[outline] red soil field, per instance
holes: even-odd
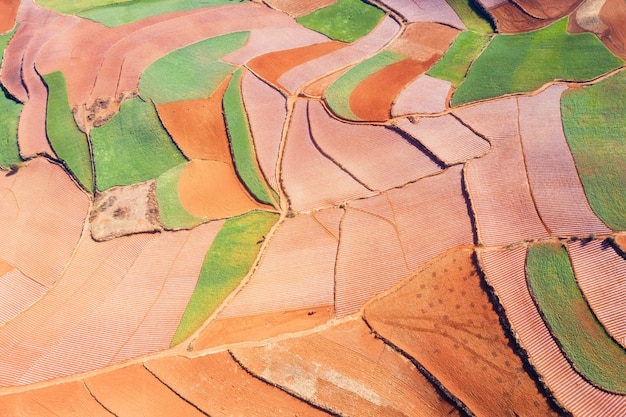
[[[0,33],[4,33],[10,31],[15,25],[15,21],[18,9],[20,4],[20,0],[0,0]]]
[[[409,22],[433,22],[446,24],[461,29],[467,29],[458,16],[445,0],[421,0],[418,6],[414,0],[385,0],[384,5],[397,12]]]
[[[408,119],[402,119],[397,121],[396,125],[402,130],[418,141],[442,161],[448,165],[459,163],[471,159],[480,157],[490,150],[490,143],[477,135],[451,115],[447,114],[442,116],[429,118],[420,118],[417,123],[413,123]]]
[[[494,19],[498,30],[501,33],[520,33],[535,30],[546,26],[553,22],[555,19],[543,19],[534,17],[528,14],[522,9],[511,2],[507,2],[489,9],[488,11]]]
[[[0,313],[0,327],[36,302],[45,294],[48,288],[34,281],[15,268],[10,271],[5,273],[0,276],[0,306],[2,306]]]
[[[411,362],[373,336],[362,320],[356,319],[308,336],[286,340],[255,348],[236,348],[232,352],[245,368],[264,380],[277,385],[296,396],[339,415],[366,416],[426,416],[459,415],[455,407],[442,398],[433,387]]]
[[[283,127],[285,123],[287,111],[285,98],[278,92],[255,76],[252,72],[248,71],[243,76],[241,87],[242,96],[249,123],[259,167],[272,188],[278,190],[278,182],[276,178],[276,171],[280,145],[283,133]]]
[[[338,205],[344,201],[372,194],[369,190],[355,180],[345,171],[321,153],[315,146],[311,139],[307,114],[307,100],[298,100],[295,104],[291,119],[284,149],[281,170],[281,181],[292,209],[296,211],[303,211]]]
[[[207,415],[214,417],[249,416],[304,416],[319,417],[329,415],[301,401],[273,386],[265,383],[247,373],[226,351],[191,359],[175,356],[149,361],[145,365],[161,382],[184,400],[189,402]]]
[[[370,189],[380,191],[399,186],[426,176],[439,172],[440,168],[426,155],[401,136],[392,130],[381,126],[357,125],[344,123],[331,117],[320,102],[309,101],[308,107],[311,136],[318,149]],[[385,152],[379,152],[378,149],[385,149]]]
[[[305,84],[321,76],[332,72],[337,69],[356,62],[366,56],[373,54],[388,44],[397,34],[400,29],[399,24],[391,18],[387,16],[370,33],[349,46],[308,61],[294,67],[279,77],[278,82],[290,92],[295,92]]]
[[[222,113],[222,99],[231,77],[227,77],[210,98],[157,104],[156,108],[161,121],[177,145],[186,157],[190,159],[204,159],[220,161],[229,163],[232,161],[230,153],[229,142],[226,132],[225,122]]]
[[[552,337],[535,306],[526,284],[525,269],[526,249],[521,247],[513,250],[493,251],[484,251],[479,255],[480,263],[489,284],[494,288],[518,342],[527,353],[530,361],[554,396],[558,403],[575,415],[593,416],[624,415],[626,411],[626,396],[613,394],[596,388],[580,376],[571,366]]]
[[[333,224],[329,229],[317,220],[315,214],[298,216],[286,219],[271,237],[258,266],[250,279],[245,286],[226,306],[218,317],[227,318],[312,308],[334,304],[334,276],[335,260],[337,255],[339,223],[343,214],[343,210],[331,209],[329,215],[333,216]]]
[[[486,245],[504,245],[528,239],[547,237],[548,233],[537,213],[528,183],[518,125],[519,121],[519,110],[516,98],[508,98],[477,105],[454,112],[462,121],[489,140],[493,150],[481,158],[467,162],[465,170],[465,181],[476,218],[479,240]],[[506,170],[507,176],[501,175],[502,170]]]
[[[386,341],[392,343],[423,366],[433,378],[477,416],[496,414],[506,416],[520,415],[534,416],[559,415],[552,410],[532,379],[524,370],[522,362],[511,348],[500,324],[499,318],[482,287],[481,282],[472,258],[473,251],[468,247],[447,252],[434,260],[390,293],[371,302],[365,307],[364,317],[373,330]]]
[[[455,166],[438,175],[426,178],[400,188],[390,190],[378,196],[352,202],[342,223],[342,231],[337,262],[336,307],[338,317],[351,314],[374,295],[391,287],[428,260],[452,247],[473,243],[472,228],[465,199],[462,194],[461,166]],[[398,246],[393,242],[400,241]]]
[[[539,213],[552,235],[558,236],[600,234],[612,232],[595,216],[588,203],[563,131],[560,108],[560,97],[566,87],[562,85],[554,85],[536,96],[518,98],[520,115],[519,122],[521,136],[530,187]]]
[[[425,62],[429,62],[434,59],[437,61],[450,46],[458,34],[459,30],[437,23],[426,22],[422,23],[414,23],[406,26],[401,36],[394,40],[386,49],[406,56],[416,61]]]
[[[81,236],[89,205],[87,197],[71,180],[62,168],[42,158],[37,158],[30,161],[14,175],[0,174],[0,228],[3,237],[0,243],[0,259],[13,265],[31,279],[46,287],[52,286],[62,273],[74,250]]]
[[[346,46],[343,42],[333,41],[331,42],[323,42],[312,45],[281,51],[271,52],[257,57],[251,60],[247,63],[247,67],[264,79],[279,88],[286,90],[278,81],[279,77],[289,70],[304,63],[343,48]]]
[[[539,0],[515,0],[515,4],[522,8],[525,12],[534,17],[541,19],[558,19],[571,13],[583,0],[557,0],[548,2],[544,2]]]
[[[442,112],[446,109],[446,105],[451,87],[451,82],[424,75],[421,75],[416,79],[405,87],[396,97],[392,105],[391,112],[393,117],[418,113],[430,114]]]
[[[292,0],[267,0],[264,2],[271,7],[289,14],[295,17],[304,16],[316,10],[333,4],[337,2],[337,0],[311,0],[304,2],[295,2]]]
[[[255,209],[269,208],[259,203],[250,195],[245,187],[240,181],[231,162],[227,163],[219,161],[194,159],[190,161],[181,175],[178,184],[178,193],[180,201],[185,210],[195,216],[211,220],[231,217],[245,213]]]
[[[600,19],[609,27],[609,31],[598,35],[601,39],[611,51],[622,58],[626,59],[626,27],[624,24],[626,17],[626,3],[619,0],[607,0],[600,11]]]
[[[572,242],[568,244],[568,250],[578,284],[582,291],[586,300],[608,333],[619,343],[626,348],[626,312],[624,308],[626,300],[626,260],[609,245],[605,242],[597,240],[589,242]]]

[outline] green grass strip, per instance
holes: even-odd
[[[114,186],[122,186],[157,178],[166,171],[186,161],[186,159],[175,145],[159,120],[153,103],[144,101],[139,98],[134,98],[123,103],[118,114],[114,116],[105,125],[91,130],[91,135],[96,175],[96,183],[98,190],[105,190]]]
[[[185,11],[222,5],[240,3],[249,0],[133,0],[129,1],[108,1],[109,5],[94,5],[90,7],[74,8],[78,15],[85,18],[99,22],[107,26],[112,27],[129,23],[158,15],[179,11]],[[98,3],[108,3],[103,0]],[[92,0],[92,4],[97,2]]]
[[[369,33],[378,23],[381,20],[385,13],[381,10],[360,0],[339,0],[331,5],[317,10],[309,14],[295,19],[301,24],[310,29],[321,33],[332,39],[349,43],[353,42]]]
[[[452,105],[456,105],[521,92],[530,92],[553,80],[583,81],[592,79],[621,66],[625,63],[609,51],[593,33],[567,34],[567,17],[545,28],[532,32],[513,35],[497,35],[473,64],[466,79],[461,84],[452,97]]]
[[[626,94],[626,71],[622,71],[594,85],[575,90],[564,91],[561,102],[561,109],[564,131],[588,200],[593,210],[599,218],[613,230],[626,230]]]
[[[238,69],[234,74],[225,92],[223,100],[223,106],[228,134],[235,167],[237,172],[243,183],[253,196],[259,201],[270,205],[274,205],[268,186],[262,178],[256,163],[256,157],[252,143],[246,114],[243,105],[240,86],[242,74],[242,70]]]
[[[157,178],[156,189],[156,193],[161,224],[166,228],[171,229],[188,229],[203,223],[206,219],[194,216],[185,209],[180,202],[178,190],[178,183],[181,175],[187,166],[186,162],[167,171]]]
[[[18,124],[23,105],[11,98],[2,86],[0,89],[0,167],[5,169],[14,164],[19,164],[22,160],[19,153],[18,142]],[[12,31],[0,36],[0,66],[2,63],[5,49],[17,29],[15,27]]]
[[[451,81],[453,87],[457,88],[465,78],[471,64],[479,55],[485,46],[489,41],[490,37],[484,34],[480,34],[473,31],[462,31],[456,38],[451,46],[441,59],[426,73],[435,78]]]
[[[483,34],[488,34],[493,32],[493,27],[485,15],[484,11],[476,8],[471,0],[446,0],[447,2],[453,9],[461,19],[468,29]]]
[[[161,103],[206,98],[210,96],[224,79],[235,70],[235,66],[217,60],[229,53],[244,46],[249,36],[249,32],[236,32],[204,40],[174,51],[151,64],[142,74],[139,86],[142,97],[150,99],[156,103]]]
[[[390,51],[384,51],[360,63],[348,71],[331,85],[325,92],[325,98],[328,104],[335,114],[343,118],[351,120],[360,120],[360,118],[354,114],[350,106],[350,96],[353,90],[363,81],[371,75],[390,65],[400,61],[405,58],[403,55]]]
[[[63,0],[38,0],[37,3],[42,7],[62,13],[67,14],[74,14],[83,10],[99,7],[107,6],[120,3],[132,3],[132,1],[126,0],[75,0],[71,1]]]
[[[93,181],[92,162],[87,137],[77,126],[70,106],[65,77],[62,72],[58,71],[42,76],[48,88],[48,102],[46,114],[46,132],[51,145],[57,156],[62,160],[73,175],[86,190],[93,192]]]
[[[626,394],[626,351],[611,338],[593,314],[577,284],[566,249],[561,244],[538,244],[529,249],[526,267],[530,286],[538,305],[557,340],[568,357],[579,372],[595,385],[613,392]]]
[[[207,253],[194,291],[171,343],[171,346],[177,345],[189,337],[194,331],[200,327],[224,300],[239,284],[248,273],[257,257],[260,247],[259,241],[263,239],[278,219],[278,215],[266,212],[254,211],[244,215],[227,220],[213,242]]]

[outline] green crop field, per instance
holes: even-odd
[[[19,117],[21,113],[23,105],[10,97],[3,87],[0,90],[0,167],[6,169],[11,165],[21,162],[17,141]],[[0,36],[0,66],[2,63],[4,51],[10,40],[14,34],[16,29]]]
[[[626,230],[626,97],[623,93],[626,89],[626,71],[622,71],[594,85],[580,89],[563,92],[561,107],[564,131],[588,200],[594,212],[613,230]]]
[[[453,87],[457,88],[465,78],[472,62],[476,59],[487,44],[491,38],[487,35],[477,33],[473,31],[463,31],[457,37],[451,46],[441,59],[426,73],[430,76],[450,81]]]
[[[566,249],[560,244],[548,244],[533,245],[529,250],[526,267],[529,284],[533,294],[550,328],[566,354],[578,371],[594,384],[605,389],[622,394],[626,393],[626,351],[609,336],[593,314],[576,282]]]
[[[325,93],[325,98],[328,104],[335,114],[346,119],[355,120],[360,120],[360,118],[354,114],[350,107],[350,94],[362,81],[378,71],[405,58],[403,55],[390,51],[384,51],[362,62],[349,70],[329,87]]]
[[[48,90],[48,102],[46,116],[46,132],[51,145],[56,155],[60,158],[83,187],[89,191],[93,191],[93,182],[92,162],[87,137],[76,125],[69,102],[65,77],[63,73],[58,71],[43,76]]]
[[[310,29],[321,33],[332,39],[344,42],[350,43],[362,37],[371,31],[378,23],[384,15],[383,11],[360,0],[339,0],[333,4],[296,19],[301,24]]]
[[[72,13],[76,13],[81,17],[96,21],[110,27],[126,24],[146,18],[172,12],[190,10],[228,4],[240,3],[247,0],[143,0],[117,1],[92,0],[79,2],[82,3],[94,3],[85,7],[65,6],[73,9]],[[71,3],[56,0],[55,3]]]
[[[223,301],[239,284],[248,273],[254,262],[261,246],[259,242],[264,238],[278,219],[278,215],[266,212],[255,211],[227,220],[213,242],[207,253],[194,291],[171,343],[172,346],[182,342],[192,334],[215,310]]]
[[[486,34],[492,33],[493,29],[491,25],[484,15],[483,11],[476,8],[476,6],[472,5],[470,0],[446,0],[447,2],[454,10],[461,19],[468,29],[479,33]]]
[[[223,100],[223,107],[229,140],[236,170],[243,183],[253,196],[259,201],[267,204],[274,205],[274,203],[268,187],[261,175],[256,163],[256,158],[251,138],[246,114],[243,105],[240,86],[242,74],[242,70],[238,69],[234,74],[225,92]]]
[[[250,32],[236,32],[212,38],[198,42],[184,48],[179,49],[156,61],[147,68],[142,75],[139,86],[142,97],[150,99],[156,103],[161,103],[206,98],[212,94],[223,80],[235,70],[234,66],[217,60],[222,57],[246,44]]]
[[[118,114],[104,125],[91,130],[91,136],[96,174],[96,183],[98,190],[105,190],[114,186],[128,185],[156,178],[166,171],[186,161],[184,157],[161,124],[153,103],[143,101],[139,97],[123,103]]]
[[[70,14],[74,14],[81,11],[93,8],[110,6],[111,5],[122,3],[133,3],[133,0],[76,0],[72,1],[62,0],[38,0],[36,3],[45,8],[51,9],[61,13]]]
[[[168,229],[185,229],[194,227],[206,221],[189,213],[182,205],[179,198],[178,189],[178,183],[181,175],[187,166],[187,161],[165,172],[157,178],[156,192],[161,224]]]
[[[534,91],[546,83],[555,80],[581,81],[592,79],[621,66],[624,62],[611,53],[593,33],[567,34],[567,17],[545,28],[532,32],[513,35],[496,35],[488,46],[473,64],[466,79],[460,85],[452,97],[452,106],[485,99],[493,98],[513,93]]]

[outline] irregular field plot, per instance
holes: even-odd
[[[526,267],[531,292],[553,335],[557,339],[565,354],[572,362],[575,368],[594,384],[612,392],[626,393],[626,351],[610,337],[591,311],[576,281],[566,249],[559,244],[540,244],[531,247],[528,252]]]
[[[484,15],[484,12],[480,11],[474,6],[472,1],[462,0],[446,0],[449,5],[451,6],[461,19],[468,29],[479,33],[483,33],[487,34],[493,32],[491,25]]]
[[[159,210],[160,221],[165,228],[172,229],[192,228],[207,220],[201,217],[195,216],[185,209],[180,200],[178,190],[178,186],[182,173],[186,170],[188,163],[183,163],[165,172],[156,179],[156,194]]]
[[[578,172],[591,207],[598,217],[614,230],[626,230],[626,190],[623,184],[626,177],[626,110],[626,97],[623,93],[626,86],[626,71],[622,71],[594,85],[564,92],[561,101],[561,110],[565,135],[576,164]]]
[[[6,94],[4,90],[0,89],[0,167],[6,169],[12,164],[21,163],[21,159],[18,147],[18,122],[23,106],[22,104],[15,101]]]
[[[519,92],[531,92],[548,82],[558,79],[569,80],[589,80],[621,66],[624,62],[609,52],[596,36],[589,33],[567,34],[567,20],[563,19],[543,29],[532,32],[514,35],[497,35],[485,50],[476,60],[472,66],[465,81],[462,82],[452,97],[452,106]]]

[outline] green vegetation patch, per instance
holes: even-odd
[[[89,7],[83,7],[79,9],[73,7],[74,11],[81,17],[96,21],[110,27],[126,24],[146,18],[158,15],[179,11],[183,11],[222,5],[229,4],[240,3],[249,0],[142,0],[116,1],[92,0],[90,1],[83,1],[79,3],[95,3]],[[69,3],[71,2],[57,0],[55,3]]]
[[[621,66],[624,62],[611,53],[593,33],[567,34],[567,17],[543,29],[527,33],[512,35],[497,35],[473,64],[466,79],[460,85],[452,97],[452,106],[474,101],[498,97],[507,94],[522,92],[530,92],[553,80],[583,81],[592,79]]]
[[[188,212],[182,205],[179,198],[178,189],[178,183],[181,175],[187,166],[186,162],[167,171],[157,178],[156,189],[156,193],[161,224],[168,229],[188,229],[196,226],[206,221],[205,219],[195,216]]]
[[[530,287],[537,303],[552,331],[567,356],[579,372],[594,384],[610,391],[622,394],[626,393],[626,351],[608,335],[589,307],[576,281],[566,250],[561,244],[538,244],[529,249],[526,267]]]
[[[249,36],[249,32],[236,32],[204,40],[174,51],[151,64],[142,74],[139,86],[142,97],[148,98],[156,103],[160,103],[189,100],[209,97],[224,79],[235,70],[234,66],[217,60],[231,52],[244,46]]]
[[[250,192],[257,200],[266,204],[273,205],[273,201],[268,186],[262,178],[256,163],[256,157],[251,138],[246,114],[243,105],[241,94],[241,82],[242,70],[238,69],[234,74],[225,92],[223,100],[223,106],[230,145],[235,167],[238,174],[243,183]]]
[[[622,71],[596,84],[577,90],[567,90],[562,94],[561,107],[564,131],[588,200],[593,210],[602,221],[614,230],[626,230],[626,94],[626,71]]]
[[[248,273],[258,255],[260,243],[278,219],[278,215],[266,212],[254,211],[244,215],[227,220],[213,242],[207,253],[194,291],[171,343],[172,346],[182,342],[201,326],[230,293],[234,290]]]
[[[5,169],[22,161],[19,153],[18,142],[18,124],[23,105],[12,98],[2,87],[0,90],[0,167]],[[2,63],[5,49],[16,30],[16,27],[12,31],[0,36],[0,66]]]
[[[450,81],[453,87],[457,88],[465,78],[471,64],[479,55],[490,39],[489,35],[481,34],[471,31],[463,31],[457,37],[451,46],[441,59],[426,73],[429,75],[441,79]]]
[[[488,34],[493,32],[493,28],[484,11],[474,6],[472,0],[446,0],[447,2],[453,9],[461,19],[468,29],[483,34]]]
[[[165,130],[160,121],[153,103],[144,101],[139,98],[134,98],[123,103],[118,114],[103,126],[91,130],[91,135],[94,161],[96,170],[96,183],[98,190],[102,191],[114,186],[128,185],[156,178],[166,171],[186,161],[184,157]]]
[[[335,114],[346,119],[355,120],[361,120],[353,112],[350,107],[350,96],[352,91],[363,81],[371,75],[388,66],[402,60],[407,57],[395,52],[389,51],[384,51],[362,62],[349,70],[329,87],[325,93],[325,98],[328,104]]]
[[[42,7],[66,14],[74,14],[81,11],[93,8],[113,5],[120,3],[132,3],[132,1],[126,0],[75,0],[71,1],[63,0],[38,0],[37,3]]]
[[[92,161],[87,137],[76,125],[69,102],[66,81],[63,72],[58,71],[43,76],[48,90],[48,103],[46,113],[46,132],[51,145],[57,156],[64,161],[66,166],[83,187],[89,191],[93,191],[93,180]]]
[[[332,39],[344,42],[351,43],[369,33],[378,23],[383,17],[385,13],[381,10],[360,0],[339,0],[331,5],[317,10],[309,14],[295,19],[301,24],[310,29],[321,33]]]

